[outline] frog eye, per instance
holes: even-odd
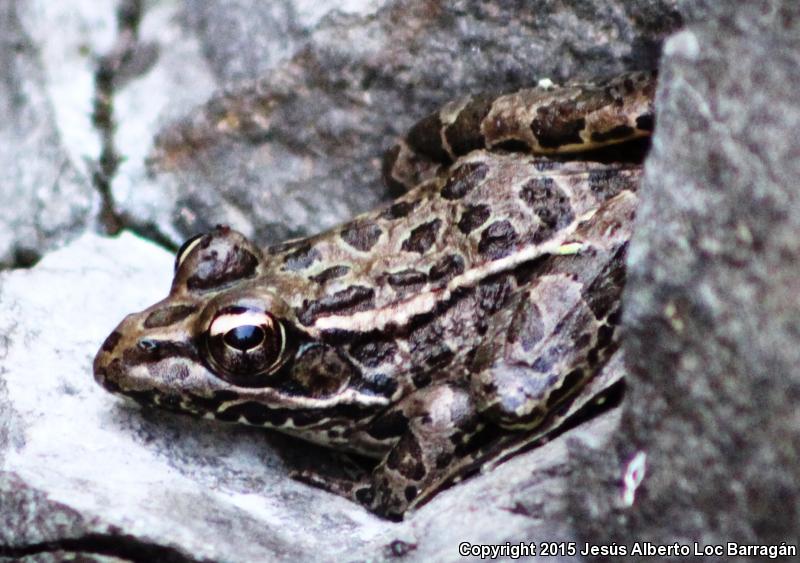
[[[201,233],[193,236],[186,240],[177,251],[174,266],[174,271],[176,272],[189,254],[200,242],[201,238],[205,236]]]
[[[206,334],[206,343],[209,363],[218,376],[235,384],[245,386],[255,386],[264,385],[264,375],[272,374],[279,369],[286,359],[286,332],[282,323],[268,312],[249,308],[233,306],[219,311],[210,324]]]

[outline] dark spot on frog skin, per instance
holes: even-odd
[[[350,354],[353,358],[366,367],[374,368],[392,359],[398,350],[396,343],[390,340],[368,340],[368,341],[353,343],[349,349]]]
[[[341,313],[349,313],[366,310],[373,307],[374,289],[363,286],[354,285],[333,294],[314,301],[304,300],[302,307],[298,308],[296,312],[298,320],[303,324],[307,326],[311,324],[320,316]]]
[[[443,257],[432,266],[429,273],[429,277],[431,281],[447,281],[464,272],[465,264],[463,257],[456,254],[452,254]]]
[[[381,213],[380,217],[384,219],[394,220],[404,218],[418,205],[418,201],[400,201],[390,206]]]
[[[367,252],[376,244],[383,231],[374,223],[362,221],[358,221],[352,223],[342,230],[340,234],[343,241],[352,247],[360,251]]]
[[[138,341],[137,346],[126,349],[123,353],[123,361],[127,365],[156,363],[164,359],[185,358],[196,363],[202,362],[193,346],[187,343],[176,342],[167,340],[143,339]]]
[[[552,390],[546,401],[546,409],[551,410],[554,406],[558,404],[567,396],[575,392],[584,379],[584,373],[582,369],[576,368],[570,372],[565,376],[561,386]]]
[[[450,465],[453,459],[453,455],[447,452],[443,452],[438,455],[435,461],[436,469],[443,469]]]
[[[121,333],[117,331],[114,331],[105,339],[103,343],[101,348],[104,352],[111,353],[113,352],[122,337]]]
[[[595,194],[599,195],[604,199],[609,199],[624,190],[631,188],[631,179],[625,175],[613,170],[596,170],[589,173],[588,178],[589,189]]]
[[[400,410],[394,410],[379,417],[371,423],[367,431],[369,435],[379,440],[384,440],[398,437],[403,435],[408,428],[408,419]]]
[[[255,276],[258,264],[258,260],[255,255],[238,245],[211,245],[200,252],[192,275],[187,278],[186,285],[190,291],[207,290],[227,285],[232,282]],[[193,256],[198,253],[192,253]]]
[[[481,131],[481,123],[489,112],[495,97],[491,95],[479,95],[470,100],[458,114],[454,122],[445,128],[444,135],[448,144],[455,155],[459,156],[485,147],[484,135]]]
[[[389,285],[396,288],[406,288],[410,287],[416,290],[428,281],[428,276],[423,272],[411,269],[403,270],[403,271],[386,274]]]
[[[401,247],[403,251],[410,252],[416,252],[423,255],[435,242],[438,232],[442,224],[442,220],[438,218],[415,227],[411,232],[408,238],[404,240]]]
[[[478,246],[479,253],[491,260],[495,260],[509,255],[513,250],[513,245],[518,241],[518,235],[511,224],[508,220],[502,220],[492,223],[483,230]]]
[[[355,494],[356,499],[362,504],[366,506],[371,506],[374,501],[375,497],[375,493],[372,487],[363,487],[365,488],[358,489]]]
[[[493,314],[505,307],[514,289],[514,283],[511,275],[501,275],[489,278],[480,284],[477,289],[478,303],[479,307],[488,314]]]
[[[427,156],[435,161],[445,163],[450,161],[450,156],[442,145],[441,134],[442,123],[438,113],[434,113],[421,120],[414,125],[409,132],[406,138],[409,145],[417,152]]]
[[[636,122],[636,127],[641,130],[650,132],[654,130],[655,122],[654,115],[650,113],[646,113],[637,117]]]
[[[558,230],[562,229],[573,221],[574,213],[568,197],[555,183],[550,177],[538,177],[528,181],[520,190],[520,196],[528,205],[540,220],[541,224],[533,235],[533,241],[538,243],[548,239]]]
[[[485,204],[479,204],[475,205],[469,205],[465,206],[457,225],[458,229],[464,234],[469,234],[470,232],[484,224],[491,214],[491,208]]]
[[[430,374],[431,368],[440,368],[450,363],[455,355],[445,342],[446,331],[441,322],[435,320],[426,324],[422,324],[411,331],[408,337],[409,351],[413,359],[413,365],[420,369],[424,366],[426,370],[411,377],[417,387],[422,387],[430,383]]]
[[[633,93],[635,88],[635,86],[634,81],[629,78],[625,78],[622,83],[625,93],[629,95]]]
[[[586,123],[584,117],[572,118],[577,112],[576,103],[573,99],[560,102],[554,102],[550,105],[537,108],[537,115],[532,121],[530,127],[533,134],[543,148],[555,149],[565,145],[574,144],[579,144],[583,142],[580,133],[585,127]]]
[[[412,485],[410,485],[406,487],[404,491],[404,495],[407,501],[410,502],[417,496],[418,492],[417,488]]]
[[[446,346],[442,344],[435,349],[433,354],[430,355],[425,361],[428,366],[433,369],[440,369],[445,367],[450,364],[455,357],[455,353]]]
[[[382,373],[376,373],[374,374],[365,374],[363,378],[354,386],[365,392],[386,397],[392,397],[398,388],[397,380],[393,377]]]
[[[244,417],[247,422],[253,425],[279,427],[285,425],[288,419],[289,411],[278,409],[270,409],[256,402],[250,401],[236,404],[222,411],[214,412],[214,415],[217,420],[228,422],[236,422],[240,417]]]
[[[416,389],[420,389],[425,387],[429,385],[432,381],[431,375],[429,371],[424,371],[416,373],[412,376],[412,381]]]
[[[320,252],[315,248],[307,244],[306,244],[287,254],[284,258],[284,269],[288,271],[296,271],[305,269],[321,258]]]
[[[463,164],[457,168],[451,173],[441,191],[442,198],[449,200],[454,200],[462,198],[478,185],[486,176],[489,170],[487,164],[472,162]]]
[[[634,133],[634,129],[627,125],[619,125],[607,131],[594,131],[591,135],[591,140],[594,142],[601,143],[612,140],[621,140],[629,137]]]
[[[350,267],[343,265],[338,265],[326,269],[319,273],[308,278],[317,283],[323,284],[333,279],[339,278],[345,275],[350,271]]]
[[[531,148],[529,144],[523,140],[510,138],[511,139],[505,139],[492,145],[492,149],[515,153],[527,153],[531,151]]]
[[[299,354],[292,371],[292,381],[303,389],[303,395],[318,398],[329,396],[339,391],[349,380],[353,371],[350,365],[344,359],[340,358],[335,349],[322,345],[308,347]]]
[[[599,327],[597,335],[597,342],[596,346],[601,349],[608,347],[611,344],[615,330],[613,326],[603,325]]]
[[[198,307],[191,305],[176,305],[165,307],[152,312],[148,315],[144,322],[144,328],[158,328],[168,326],[184,319],[196,311]]]

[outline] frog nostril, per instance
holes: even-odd
[[[122,337],[121,333],[117,331],[114,331],[106,338],[101,347],[102,351],[109,353],[109,354],[113,352]]]
[[[138,341],[137,346],[139,349],[145,352],[151,352],[155,351],[158,347],[158,343],[154,340],[148,339],[142,339]]]

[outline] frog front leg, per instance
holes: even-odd
[[[494,316],[492,325],[477,351],[471,366],[470,390],[480,414],[505,428],[524,430],[539,428],[546,419],[581,392],[586,383],[600,370],[618,346],[615,326],[619,316],[618,298],[623,286],[614,270],[615,263],[611,262],[611,268],[602,269],[589,285],[577,276],[556,272],[535,278],[528,287],[515,296],[516,304]],[[621,255],[616,260],[617,267],[622,268]],[[604,294],[595,293],[601,287]]]
[[[401,430],[400,437],[391,450],[375,468],[372,473],[369,485],[355,491],[355,499],[371,510],[389,518],[400,519],[407,509],[429,495],[432,489],[451,473],[451,469],[461,452],[467,450],[469,441],[483,427],[468,389],[450,383],[432,386],[415,392],[376,420],[373,425],[375,429],[393,427]]]
[[[507,429],[536,429],[566,403],[570,402],[602,368],[619,345],[616,327],[621,313],[620,304],[625,281],[625,262],[636,196],[625,191],[608,201],[588,220],[580,224],[575,234],[576,248],[564,254],[547,258],[543,263],[529,265],[527,272],[519,271],[521,289],[514,296],[515,301],[494,315],[469,367],[471,392],[478,412]]]

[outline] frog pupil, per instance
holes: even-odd
[[[242,325],[228,331],[224,337],[226,344],[234,348],[244,351],[255,347],[262,343],[264,339],[264,332],[261,327],[253,325]]]

